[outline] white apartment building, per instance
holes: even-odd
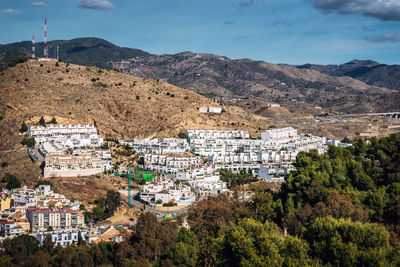
[[[87,230],[83,229],[69,229],[65,230],[59,230],[48,232],[39,232],[31,234],[33,236],[38,240],[41,245],[42,245],[45,238],[49,235],[51,236],[51,239],[56,247],[59,245],[65,247],[72,244],[73,243],[77,243],[79,234],[81,234],[82,240],[85,240],[85,237],[87,233]]]
[[[171,180],[164,177],[159,177],[146,183],[143,187],[139,193],[140,199],[146,203],[156,206],[161,206],[164,204],[175,204],[178,206],[187,206],[191,204],[195,201],[195,195],[188,186],[181,183],[180,184],[176,184]]]
[[[46,155],[44,171],[44,177],[66,177],[87,176],[92,175],[103,172],[106,170],[101,157],[95,153],[83,153],[79,154],[66,154],[60,155],[56,154],[54,155],[50,154]]]
[[[205,165],[201,167],[189,168],[183,171],[177,172],[176,175],[175,180],[185,181],[189,183],[195,190],[198,195],[202,196],[206,196],[215,195],[229,191],[227,188],[227,183],[220,180],[219,174],[215,171],[215,167],[212,165]]]
[[[249,134],[247,131],[237,130],[202,130],[193,129],[189,130],[186,130],[185,134],[191,139],[246,139],[250,138]]]
[[[44,126],[30,126],[28,129],[28,133],[30,137],[35,138],[35,141],[40,144],[47,142],[53,142],[64,147],[76,148],[87,147],[97,147],[102,146],[103,142],[103,138],[98,134],[95,126],[87,124],[83,125],[79,124],[73,125],[49,124]]]
[[[201,158],[197,156],[193,157],[187,156],[174,156],[163,154],[150,154],[148,153],[144,155],[145,168],[148,169],[169,172],[176,172],[188,168],[192,166],[200,166],[201,162]]]
[[[129,146],[138,153],[142,153],[169,154],[178,154],[183,153],[190,150],[190,147],[186,139],[172,138],[165,138],[162,140],[157,139],[159,138],[151,139],[146,138],[141,140],[136,139],[129,141],[120,140],[120,144]]]
[[[46,230],[50,227],[54,229],[65,229],[76,228],[83,225],[82,216],[79,211],[76,211],[69,208],[52,209],[48,208],[28,208],[26,211],[26,216],[29,221],[30,225],[32,231],[42,231]]]
[[[281,139],[289,139],[297,136],[297,130],[291,127],[286,127],[288,128],[284,128],[267,130],[261,133],[261,138],[262,140]]]

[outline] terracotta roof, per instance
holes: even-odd
[[[26,210],[32,213],[76,213],[78,212],[69,208],[54,209],[44,208],[29,208]]]

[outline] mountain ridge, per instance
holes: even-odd
[[[394,79],[390,72],[385,72],[388,78],[378,69],[374,75],[360,73],[362,68],[380,68],[386,66],[371,60],[353,60],[345,64],[340,68],[348,70],[357,70],[359,76],[363,76],[367,84],[360,80],[341,75],[332,75],[328,70],[334,68],[339,68],[335,65],[329,65],[323,69],[316,69],[318,65],[307,65],[297,66],[271,64],[266,62],[247,59],[233,59],[223,56],[186,51],[175,54],[154,55],[139,49],[123,48],[99,38],[77,38],[71,40],[53,41],[49,42],[49,51],[54,53],[54,49],[58,43],[60,47],[60,58],[64,61],[89,66],[93,66],[110,69],[114,68],[133,75],[166,81],[171,84],[197,92],[212,98],[245,99],[255,99],[264,106],[271,102],[287,106],[292,112],[301,112],[303,106],[309,109],[322,108],[328,112],[340,112],[353,113],[383,111],[394,111],[400,109],[399,91],[394,91],[398,78]],[[30,53],[30,42],[21,42],[0,46],[0,55],[11,49],[20,49],[25,55]],[[41,57],[42,43],[37,43],[37,56]]]

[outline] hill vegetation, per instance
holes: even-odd
[[[250,200],[245,202],[239,200],[240,191],[234,192],[236,197],[230,198],[224,195],[201,201],[191,208],[185,218],[190,226],[190,230],[179,226],[184,218],[180,217],[177,221],[169,220],[159,222],[155,216],[145,212],[139,219],[131,239],[117,244],[101,243],[92,246],[82,245],[73,245],[63,249],[54,247],[48,239],[41,247],[33,237],[23,236],[5,241],[4,248],[0,253],[1,262],[11,264],[23,265],[33,261],[41,265],[51,264],[56,265],[62,264],[78,266],[111,265],[124,266],[132,265],[149,266],[398,266],[400,262],[400,243],[399,239],[400,201],[400,134],[395,134],[385,138],[372,140],[368,143],[358,139],[351,148],[330,147],[327,155],[320,155],[315,151],[299,154],[296,161],[297,171],[291,174],[279,192],[274,193],[262,184],[252,185],[251,189],[254,193]]]

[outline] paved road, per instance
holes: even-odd
[[[173,213],[177,215],[180,215],[188,211],[190,207],[186,207],[179,210],[169,211],[162,211],[154,208],[148,205],[146,205],[134,199],[132,199],[131,204],[136,207],[145,210],[143,211],[148,211],[156,214],[157,215],[162,216]]]
[[[45,159],[42,155],[38,150],[38,146],[33,147],[35,148],[29,148],[28,151],[29,156],[36,162],[37,162],[41,163],[45,161]]]

